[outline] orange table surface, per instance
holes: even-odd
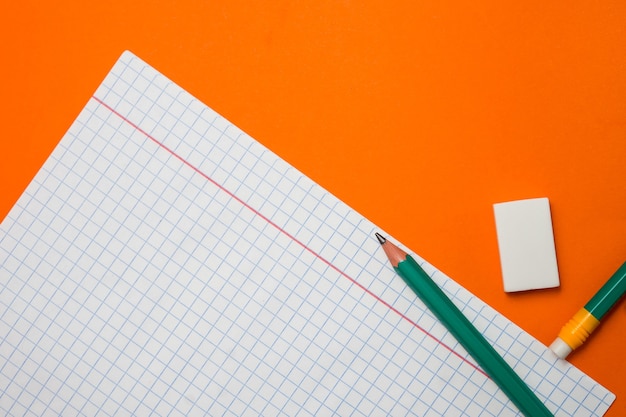
[[[456,3],[433,1],[316,1],[312,2],[176,1],[40,2],[28,0],[4,4],[0,22],[2,59],[0,84],[2,136],[0,140],[0,215],[3,219],[124,49],[130,50],[415,251],[547,345],[570,316],[583,305],[626,258],[626,3],[622,1],[555,5],[535,0],[506,5],[499,1]],[[503,292],[492,203],[535,197],[550,198],[561,284],[560,288],[507,295]],[[626,303],[619,303],[584,347],[567,359],[618,396],[607,416],[626,415]]]

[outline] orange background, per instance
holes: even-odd
[[[558,6],[535,0],[504,6],[501,1],[462,4],[437,1],[322,1],[304,2],[274,1],[171,1],[44,2],[23,0],[3,4],[0,22],[2,59],[0,84],[2,137],[0,145],[0,219],[4,217],[125,48],[129,49],[479,296],[544,343],[549,345],[562,325],[593,294],[626,257],[626,2],[564,2]],[[492,203],[543,196],[550,198],[561,282],[561,288],[507,295],[502,288]],[[626,303],[621,303],[586,345],[570,357],[570,361],[618,395],[608,416],[626,415]]]

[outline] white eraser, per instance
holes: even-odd
[[[494,210],[504,289],[507,292],[512,292],[555,287],[559,286],[559,279],[549,203],[548,198],[535,198],[494,204]]]

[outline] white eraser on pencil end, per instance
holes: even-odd
[[[564,341],[561,338],[557,337],[553,343],[549,346],[549,349],[553,351],[560,359],[564,359],[572,352],[572,348]]]
[[[513,292],[556,287],[560,285],[558,272],[549,202],[547,198],[537,198],[493,204],[504,288],[505,292]]]

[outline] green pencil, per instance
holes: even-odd
[[[626,293],[626,261],[587,303],[573,317],[562,329],[556,339],[549,347],[562,359],[565,359],[569,353],[583,344],[588,337],[597,327],[603,318]]]
[[[454,336],[485,372],[502,390],[526,417],[554,416],[532,391],[472,324],[410,255],[388,241],[376,232],[376,237],[381,244],[391,264],[398,274]]]

